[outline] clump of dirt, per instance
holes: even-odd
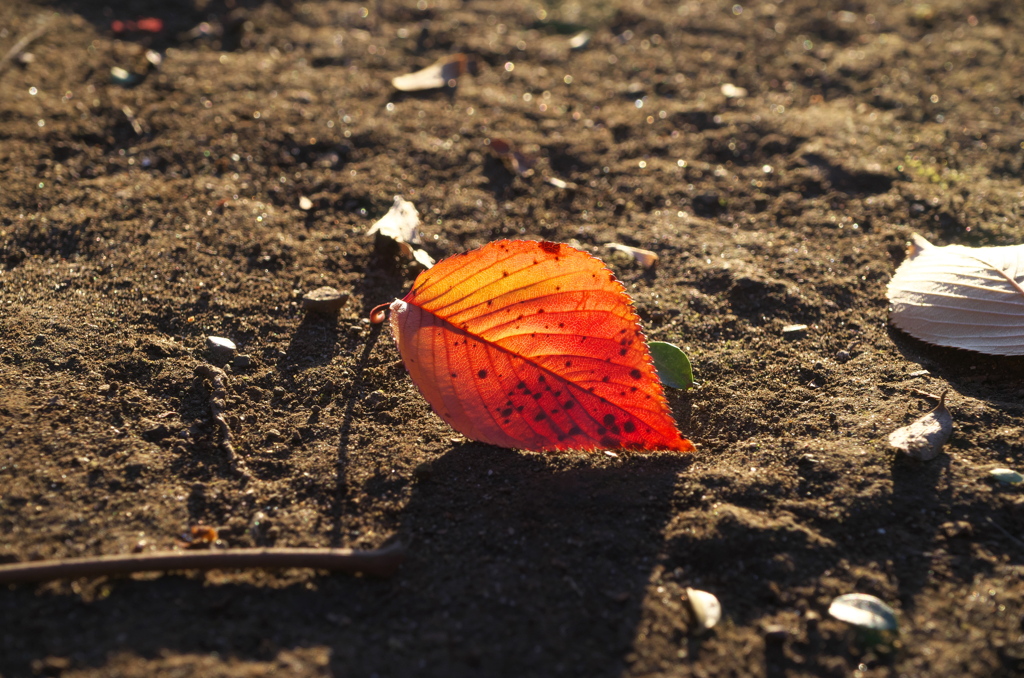
[[[0,55],[36,30],[39,34],[0,65],[0,560],[13,561],[170,548],[190,524],[214,525],[224,546],[377,546],[394,533],[409,541],[408,561],[391,580],[326,575],[310,570],[185,573],[12,586],[0,594],[0,672],[4,675],[458,675],[1011,676],[1024,672],[1024,497],[987,477],[990,468],[1024,465],[1024,362],[927,347],[887,327],[885,286],[914,230],[938,244],[1003,245],[1021,243],[1024,152],[1024,8],[1000,2],[607,2],[196,2],[168,13],[164,3],[19,0],[0,6]],[[685,347],[700,387],[669,395],[674,416],[700,450],[694,455],[531,454],[465,441],[434,416],[408,379],[391,338],[366,320],[370,308],[404,294],[419,269],[365,234],[397,194],[417,205],[429,255],[439,259],[502,238],[560,240],[605,257],[633,297],[648,336]],[[888,448],[887,436],[934,406],[917,392],[946,390],[955,432],[939,458],[919,463]],[[896,608],[902,633],[881,646],[826,614],[833,596],[871,593]],[[472,56],[476,69],[439,92],[398,93],[389,82],[456,52]],[[724,621],[699,635],[682,597],[687,586],[712,592],[722,601]],[[225,372],[223,416],[248,478],[226,454],[205,364]],[[306,313],[302,295],[328,285],[350,300],[337,315]],[[608,254],[608,241],[657,251],[656,270]],[[487,148],[496,137],[530,158],[530,172],[519,171]],[[162,30],[121,30],[111,24],[160,17]],[[237,349],[208,349],[208,336],[229,338]]]

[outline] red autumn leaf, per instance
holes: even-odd
[[[471,439],[504,447],[541,451],[573,449],[695,450],[691,442],[680,435],[668,408],[641,329],[624,288],[600,260],[562,243],[502,240],[447,259],[419,275],[409,295],[391,304],[391,327],[409,375],[434,410],[449,425]]]

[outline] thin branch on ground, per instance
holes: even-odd
[[[377,577],[388,577],[393,575],[405,557],[405,545],[397,542],[374,550],[359,550],[336,548],[247,548],[199,551],[170,551],[38,561],[0,565],[0,584],[20,583],[114,575],[148,571],[196,570],[255,568],[308,568],[355,574],[360,573]]]

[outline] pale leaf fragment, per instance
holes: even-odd
[[[658,256],[655,252],[645,249],[630,246],[618,243],[606,243],[605,246],[614,250],[631,255],[643,268],[648,269],[655,267],[658,261]]]
[[[395,89],[408,92],[429,90],[455,86],[458,78],[468,70],[469,59],[465,54],[460,53],[443,57],[433,64],[418,71],[393,78],[391,82]]]
[[[952,417],[945,405],[946,392],[942,393],[938,406],[907,426],[898,429],[889,435],[889,444],[916,459],[923,461],[934,459],[948,440],[952,432]]]
[[[430,268],[435,263],[433,258],[423,250],[413,247],[413,245],[423,245],[423,240],[419,230],[420,220],[418,212],[413,204],[399,196],[395,196],[394,203],[387,214],[371,226],[366,235],[378,234],[396,241],[404,257],[413,259],[426,268]]]
[[[908,255],[889,283],[890,321],[894,326],[925,342],[995,355],[1024,355],[1024,245],[974,248],[959,246],[936,247],[915,233]]]

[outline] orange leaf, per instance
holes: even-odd
[[[624,288],[600,260],[562,243],[502,240],[446,259],[418,276],[409,295],[391,304],[391,327],[409,375],[434,410],[449,425],[471,439],[504,447],[540,451],[574,449],[695,450],[691,442],[681,436],[670,414],[641,329]]]

